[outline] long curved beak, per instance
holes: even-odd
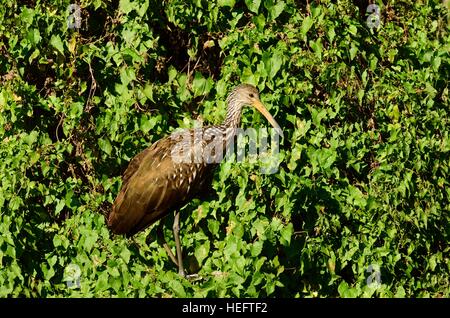
[[[264,116],[269,122],[273,127],[278,134],[282,137],[284,137],[283,134],[283,132],[281,128],[274,118],[272,116],[265,107],[259,100],[253,100],[252,105],[253,106],[262,114],[264,115]]]

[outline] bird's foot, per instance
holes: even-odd
[[[183,271],[179,271],[179,275],[184,278],[190,281],[196,281],[204,279],[199,275],[197,274],[186,274],[184,270]]]
[[[185,278],[192,282],[194,281],[198,281],[203,279],[204,278],[197,274],[188,274],[190,275],[186,275]]]

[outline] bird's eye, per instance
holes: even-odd
[[[253,95],[255,94],[251,93],[250,92],[249,97],[253,98],[255,96]]]

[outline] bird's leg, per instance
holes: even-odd
[[[173,226],[173,231],[176,245],[176,249],[178,262],[179,274],[183,277],[185,277],[185,274],[182,259],[182,254],[180,241],[179,234],[180,227],[179,226],[179,212],[178,210],[175,214]]]
[[[163,220],[160,220],[159,223],[157,230],[157,235],[159,238],[166,252],[170,258],[175,264],[177,267],[178,265],[178,264],[177,260],[172,251],[168,245],[164,237],[163,228],[164,223]]]

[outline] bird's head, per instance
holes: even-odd
[[[279,125],[266,108],[260,100],[259,93],[256,87],[252,85],[248,84],[241,84],[234,88],[230,94],[227,99],[228,103],[235,103],[243,105],[247,105],[252,106],[257,109],[260,113],[264,115],[269,122],[280,136],[283,137],[283,132]]]

